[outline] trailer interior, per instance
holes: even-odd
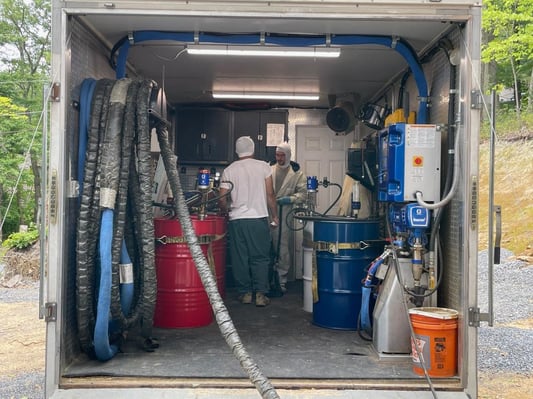
[[[340,311],[334,306],[322,315],[331,326],[318,324],[312,311],[304,309],[306,228],[294,234],[295,262],[286,293],[264,308],[239,303],[232,281],[230,257],[219,282],[224,302],[246,350],[276,388],[301,389],[436,391],[439,395],[475,393],[475,334],[468,328],[468,304],[476,300],[470,290],[475,270],[476,241],[466,222],[471,217],[469,198],[472,148],[477,148],[477,136],[466,137],[474,123],[470,111],[470,76],[477,53],[472,49],[477,38],[470,4],[436,3],[392,2],[387,10],[373,3],[331,2],[321,8],[314,2],[215,2],[187,2],[154,8],[166,2],[122,2],[106,3],[67,1],[55,19],[62,22],[54,37],[60,37],[61,47],[54,50],[55,63],[61,64],[62,102],[69,105],[59,114],[65,125],[57,140],[64,150],[59,160],[68,172],[58,177],[70,187],[78,180],[78,138],[80,92],[83,81],[124,78],[152,80],[155,88],[153,117],[165,121],[184,192],[195,189],[199,169],[208,170],[213,178],[235,159],[234,144],[236,137],[249,134],[256,142],[256,157],[271,162],[276,148],[267,134],[286,140],[293,145],[293,156],[309,175],[321,173],[307,170],[305,147],[298,145],[302,130],[316,128],[326,141],[342,146],[342,159],[325,175],[318,175],[320,199],[315,211],[320,214],[332,204],[338,193],[331,183],[343,185],[345,175],[359,181],[367,194],[366,215],[336,215],[339,205],[318,219],[340,223],[376,221],[379,233],[367,239],[382,240],[378,253],[359,261],[364,269],[391,243],[385,219],[403,216],[408,204],[417,205],[416,197],[405,200],[379,189],[380,159],[391,135],[384,119],[397,118],[393,125],[417,133],[420,125],[438,141],[435,151],[424,149],[422,158],[406,154],[406,165],[422,161],[432,169],[432,185],[424,199],[438,204],[455,176],[453,197],[441,208],[432,275],[423,270],[422,287],[437,283],[439,287],[421,299],[416,306],[452,309],[457,312],[456,369],[452,376],[428,378],[414,371],[410,341],[401,343],[408,350],[380,350],[379,345],[395,345],[395,339],[406,339],[391,320],[381,344],[359,331],[361,323],[337,326],[333,314]],[[76,264],[77,250],[78,190],[69,189],[58,221],[66,231],[64,242],[52,244],[66,267],[47,276],[48,296],[61,299],[57,322],[61,326],[56,337],[60,350],[46,359],[59,358],[55,380],[60,389],[151,387],[158,388],[250,388],[254,386],[221,335],[216,319],[200,326],[173,328],[153,327],[152,335],[160,345],[147,349],[138,326],[131,328],[115,356],[103,362],[81,349],[79,336]],[[203,47],[286,47],[294,49],[340,50],[338,58],[255,57],[189,54],[188,48]],[[400,263],[410,270],[413,256],[426,263],[434,211],[429,211],[430,227],[419,229],[400,221],[392,226],[408,235],[415,230],[423,246],[404,255]],[[318,95],[318,100],[278,99],[241,100],[212,98],[215,92]],[[316,219],[306,214],[293,222],[299,226],[311,225]],[[192,137],[196,124],[203,122],[208,135]],[[160,154],[153,138],[151,154],[155,168]],[[253,123],[267,129],[254,136]],[[333,110],[340,112],[339,119],[327,121]],[[455,161],[450,152],[461,158],[458,170]]]

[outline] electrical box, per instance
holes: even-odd
[[[400,124],[392,125],[379,132],[378,157],[379,172],[378,185],[378,197],[379,201],[398,202],[405,202],[416,201],[416,192],[421,191],[424,201],[438,201],[440,197],[441,147],[441,135],[436,125],[416,124]]]

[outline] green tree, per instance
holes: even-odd
[[[10,233],[18,230],[19,224],[29,224],[32,220],[32,213],[28,214],[28,203],[34,201],[28,190],[32,183],[32,174],[28,164],[27,151],[30,136],[27,131],[29,126],[26,108],[13,104],[9,98],[0,97],[0,221],[5,221],[3,228],[0,232],[0,240],[3,232]],[[6,216],[6,211],[9,204],[11,211]]]
[[[42,130],[39,126],[43,107],[42,100],[42,87],[48,79],[49,68],[50,46],[51,2],[40,0],[33,1],[21,0],[3,0],[0,4],[0,47],[2,54],[0,61],[0,95],[7,97],[14,103],[24,108],[26,117],[24,129],[19,129],[17,136],[20,143],[33,144],[30,149],[29,158],[27,162],[30,166],[32,179],[28,181],[28,176],[24,175],[16,192],[17,203],[22,207],[20,216],[28,214],[28,210],[23,208],[31,207],[31,212],[35,221],[40,194],[41,136],[34,133]],[[33,198],[30,202],[25,198],[28,192],[33,193]],[[6,137],[0,136],[0,146],[2,142]]]
[[[522,105],[527,104],[527,110],[531,112],[533,105],[533,0],[485,0],[482,21],[482,26],[486,35],[491,38],[482,48],[482,61],[494,63],[497,67],[498,82],[492,82],[493,87],[509,86],[514,88],[515,94],[515,107],[517,118],[520,122]],[[522,96],[522,87],[527,87],[528,96]]]

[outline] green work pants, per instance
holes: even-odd
[[[270,287],[269,282],[269,275],[271,239],[267,217],[258,219],[237,219],[229,222],[229,243],[232,269],[237,291],[241,294],[254,291],[258,292],[267,293]]]

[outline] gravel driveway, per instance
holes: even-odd
[[[494,301],[493,305],[494,319],[494,327],[488,327],[486,323],[482,323],[479,329],[479,350],[478,355],[480,371],[490,373],[513,373],[525,375],[533,375],[533,329],[520,328],[508,325],[516,321],[533,318],[533,266],[518,260],[513,260],[511,252],[502,249],[502,263],[494,266]],[[479,253],[479,282],[478,301],[481,311],[487,312],[487,251]],[[530,320],[529,326],[533,325]]]
[[[533,346],[533,329],[510,326],[511,322],[533,318],[532,308],[533,296],[533,266],[512,258],[512,252],[502,249],[502,263],[494,267],[494,327],[488,327],[484,322],[479,329],[479,370],[483,373],[509,373],[533,376]],[[43,383],[44,377],[44,372],[21,374],[14,378],[0,377],[0,398],[11,399],[40,399],[44,397]],[[38,285],[34,283],[24,288],[0,288],[0,302],[8,303],[13,302],[38,301]],[[479,305],[482,312],[487,312],[487,254],[485,250],[479,254]]]

